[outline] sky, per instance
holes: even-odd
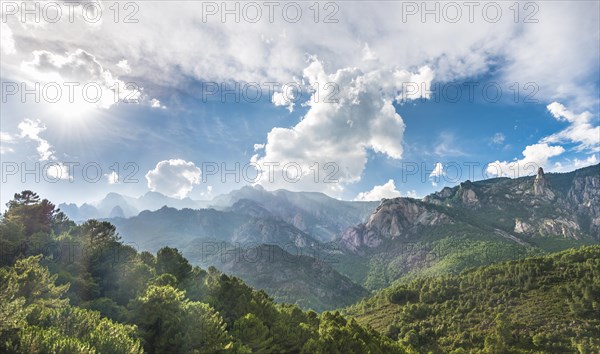
[[[53,201],[81,203],[98,200],[111,191],[137,197],[151,190],[176,198],[209,199],[245,185],[260,185],[269,190],[316,191],[344,200],[376,200],[401,196],[418,198],[465,180],[532,175],[539,166],[550,172],[565,172],[600,162],[600,7],[598,1],[473,2],[351,1],[222,2],[198,1],[123,1],[119,2],[1,1],[1,94],[0,157],[2,164],[1,203],[5,204],[15,193],[28,188]]]

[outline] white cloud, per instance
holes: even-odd
[[[434,169],[432,171],[429,176],[429,178],[439,177],[443,175],[444,173],[443,164],[439,162],[438,161],[435,165]]]
[[[123,59],[117,63],[117,67],[119,67],[124,73],[129,74],[131,73],[131,68],[126,59]]]
[[[504,134],[500,133],[496,133],[491,139],[491,142],[496,145],[500,145],[503,144],[506,138]]]
[[[119,176],[116,171],[111,171],[111,173],[107,174],[105,174],[106,179],[107,177],[108,184],[112,185],[114,184],[118,184],[119,182]]]
[[[213,190],[213,186],[208,185],[206,188],[206,191],[201,192],[200,195],[203,197],[211,197],[212,195]]]
[[[388,182],[382,185],[377,185],[373,187],[370,191],[364,192],[359,193],[354,199],[356,201],[378,201],[384,198],[390,199],[400,197],[401,195],[400,191],[397,190],[393,179],[390,179]]]
[[[188,162],[181,159],[171,159],[158,162],[155,168],[151,170],[145,175],[148,187],[152,191],[159,192],[168,196],[175,197],[182,199],[188,195],[192,190],[194,185],[200,184],[201,170],[192,162]]]
[[[440,180],[440,177],[444,175],[444,170],[443,165],[441,162],[437,162],[429,176],[432,186],[437,187]]]
[[[327,62],[329,73],[348,67],[357,67],[367,72],[371,66],[388,67],[402,63],[402,68],[409,71],[427,64],[441,81],[449,81],[475,77],[494,69],[494,78],[505,83],[536,83],[540,90],[534,98],[548,101],[564,98],[569,102],[597,104],[598,89],[595,83],[598,59],[598,2],[592,1],[573,3],[564,1],[535,2],[536,9],[520,7],[518,21],[513,20],[515,12],[512,2],[495,3],[503,9],[498,23],[484,19],[481,3],[474,8],[474,20],[470,21],[469,8],[459,3],[462,15],[459,21],[454,23],[442,17],[437,23],[432,14],[421,22],[421,11],[403,21],[406,2],[393,2],[339,2],[334,24],[323,22],[315,23],[307,4],[301,4],[304,14],[298,23],[290,23],[281,17],[281,4],[275,8],[275,21],[269,21],[268,9],[262,6],[262,17],[256,24],[242,20],[236,23],[231,14],[225,24],[221,20],[222,3],[217,4],[219,13],[203,19],[205,15],[194,2],[182,4],[175,8],[164,2],[141,2],[135,18],[161,18],[161,22],[141,20],[133,26],[122,21],[103,21],[101,30],[85,21],[63,21],[52,25],[52,31],[41,27],[13,26],[11,20],[11,28],[23,48],[33,50],[41,44],[67,51],[77,47],[92,50],[103,61],[117,62],[124,57],[140,78],[159,84],[175,85],[181,80],[191,77],[211,81],[231,79],[251,82],[286,81],[303,70],[306,54],[315,55]],[[523,23],[527,15],[538,23]],[[190,44],[202,42],[202,51]]]
[[[595,154],[589,156],[586,158],[581,160],[576,158],[572,160],[567,160],[563,162],[556,162],[550,171],[555,172],[569,172],[578,169],[598,164],[600,161]]]
[[[12,31],[10,27],[3,21],[0,25],[0,51],[4,54],[16,54],[15,44]]]
[[[56,162],[52,162],[44,165],[46,175],[47,175],[50,180],[61,180],[59,179],[65,180],[70,178],[69,171],[69,167],[61,163]]]
[[[13,136],[8,133],[0,131],[0,154],[3,154],[15,151],[10,147],[6,145],[13,144],[14,140]]]
[[[265,145],[266,144],[254,144],[253,148],[255,152],[256,151],[264,149]]]
[[[420,68],[418,73],[414,73],[404,70],[398,70],[393,73],[396,87],[402,88],[401,92],[396,99],[399,102],[408,100],[412,100],[420,98],[424,98],[429,99],[431,96],[431,83],[435,77],[434,72],[429,66],[424,66]]]
[[[34,121],[29,119],[25,119],[17,125],[20,132],[20,136],[23,138],[27,138],[36,141],[38,144],[36,149],[39,155],[39,161],[55,160],[54,154],[55,153],[48,141],[44,139],[39,136],[40,133],[46,130],[46,126],[39,120]]]
[[[346,184],[359,181],[367,161],[367,153],[369,149],[395,159],[400,159],[403,154],[403,136],[405,125],[392,103],[401,87],[397,87],[390,70],[375,70],[365,73],[356,68],[341,69],[330,75],[326,74],[321,62],[316,59],[303,71],[309,85],[328,83],[337,88],[337,94],[333,97],[316,99],[312,97],[306,104],[311,108],[298,124],[290,128],[273,128],[268,134],[263,154],[253,156],[252,161],[263,167],[266,163],[278,163],[274,180],[270,180],[270,173],[263,173],[258,183],[295,190],[307,190],[328,192],[332,195],[338,195]],[[281,176],[286,172],[282,169],[287,164],[297,164],[301,170],[302,176],[293,182],[286,181]],[[320,175],[315,179],[314,168],[317,162]],[[335,163],[324,170],[328,163]],[[387,88],[382,92],[382,86]]]
[[[161,104],[159,100],[155,98],[152,98],[150,102],[150,106],[153,108],[157,108],[166,109],[166,106],[162,105]]]
[[[535,173],[539,167],[548,167],[549,159],[562,154],[566,150],[561,146],[551,146],[546,143],[538,143],[526,147],[522,153],[524,158],[511,161],[496,161],[489,164],[486,169],[486,173],[493,176],[518,177],[530,174]]]
[[[409,190],[407,193],[407,197],[416,199],[420,199],[417,194],[416,190]]]
[[[274,92],[271,100],[274,105],[279,107],[282,106],[287,106],[287,108],[290,113],[293,112],[295,104],[294,102],[295,98],[291,90],[287,90],[286,92]]]
[[[549,171],[564,172],[591,165],[597,163],[597,158],[595,154],[581,160],[577,158],[563,162],[555,162],[553,166],[548,166],[549,159],[561,154],[566,150],[561,146],[552,146],[548,144],[559,143],[576,143],[576,151],[600,152],[600,126],[592,126],[592,114],[587,111],[577,114],[568,109],[564,105],[557,102],[553,102],[546,107],[555,119],[569,123],[568,127],[559,132],[543,138],[536,144],[527,146],[523,152],[524,159],[510,161],[497,161],[488,165],[487,173],[492,175],[517,177],[535,172],[538,167],[546,167]]]
[[[74,86],[72,97],[66,85],[59,100],[63,104],[65,110],[69,110],[72,104],[94,107],[108,108],[119,102],[136,102],[141,96],[141,88],[129,85],[115,77],[109,70],[103,68],[95,56],[84,50],[78,49],[73,52],[69,52],[64,55],[58,54],[43,50],[37,50],[33,52],[33,59],[29,61],[23,61],[20,66],[22,71],[31,77],[34,81],[47,83],[54,82],[63,85],[68,82],[74,82],[78,84]]]
[[[592,114],[587,111],[577,114],[569,110],[563,105],[557,102],[553,102],[546,107],[556,120],[569,122],[569,126],[563,130],[542,139],[541,142],[552,143],[556,143],[569,142],[579,144],[576,150],[588,150],[598,152],[600,151],[600,125],[592,126]]]

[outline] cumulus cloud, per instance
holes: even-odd
[[[65,180],[70,178],[69,171],[69,167],[61,163],[56,162],[52,162],[44,165],[46,177],[47,175],[50,180],[58,180],[62,179]]]
[[[155,168],[151,170],[145,175],[148,187],[152,191],[159,192],[168,196],[182,199],[188,195],[192,190],[194,185],[200,184],[201,170],[192,162],[188,162],[181,159],[171,159],[158,162]]]
[[[286,92],[282,91],[283,92],[274,92],[271,100],[274,105],[277,106],[286,106],[289,112],[293,112],[295,104],[295,102],[294,104],[295,98],[291,91],[290,92]]]
[[[12,54],[16,53],[15,44],[12,31],[10,27],[3,21],[0,25],[0,51],[4,54]]]
[[[69,166],[59,162],[55,162],[57,159],[52,145],[45,139],[39,135],[47,129],[45,125],[39,120],[25,119],[18,124],[18,128],[20,133],[20,138],[27,139],[37,142],[36,150],[38,154],[38,158],[40,162],[47,162],[42,166],[47,177],[53,180],[66,179],[70,179]]]
[[[400,93],[395,99],[399,102],[422,98],[429,99],[431,96],[431,83],[434,78],[434,71],[428,66],[424,66],[419,69],[418,73],[414,73],[404,70],[397,70],[392,74],[395,81],[395,86],[401,88]]]
[[[119,176],[117,172],[115,171],[110,171],[112,172],[108,174],[104,174],[107,179],[108,184],[112,185],[114,184],[118,184],[119,182]]]
[[[69,52],[63,55],[43,50],[37,50],[33,52],[33,59],[29,61],[23,61],[20,66],[22,71],[37,81],[41,80],[46,83],[54,82],[63,85],[68,82],[74,82],[78,84],[74,86],[72,97],[67,86],[61,92],[60,102],[69,103],[84,104],[95,107],[108,108],[119,102],[137,102],[141,96],[141,89],[133,85],[129,85],[119,79],[101,65],[94,55],[82,49],[78,49],[73,52]]]
[[[445,172],[444,171],[443,165],[441,162],[437,162],[429,176],[432,186],[437,187],[441,176],[443,176]]]
[[[20,132],[20,138],[27,138],[37,142],[37,147],[36,149],[39,155],[39,161],[47,161],[51,159],[55,159],[54,154],[55,153],[52,147],[48,141],[40,137],[40,133],[46,130],[46,126],[39,120],[25,119],[17,125]]]
[[[11,147],[6,145],[8,145],[14,143],[14,138],[11,134],[4,132],[0,132],[0,154],[3,154],[15,151]]]
[[[127,74],[131,73],[131,68],[126,59],[123,59],[117,63],[117,67],[119,67],[123,72]]]
[[[432,171],[429,176],[429,178],[439,177],[443,175],[444,173],[443,164],[439,162],[438,161],[435,165],[434,169]]]
[[[166,106],[160,104],[162,103],[158,100],[159,99],[154,98],[150,100],[150,106],[153,108],[157,108],[166,109]]]
[[[568,122],[569,126],[563,130],[542,139],[541,142],[552,143],[561,143],[568,142],[578,144],[577,151],[588,150],[598,152],[600,151],[600,125],[593,126],[592,121],[592,114],[587,111],[577,114],[567,108],[563,105],[557,102],[553,102],[546,107],[554,118],[560,121]]]
[[[598,164],[600,161],[596,154],[586,157],[588,158],[581,159],[575,158],[571,160],[567,159],[566,161],[560,162],[555,162],[554,166],[549,171],[556,172],[570,172],[574,170],[594,165]]]
[[[274,184],[279,187],[295,190],[315,190],[337,195],[342,191],[345,184],[359,182],[367,161],[367,151],[371,150],[393,159],[400,159],[403,154],[403,145],[404,123],[392,104],[402,87],[397,87],[392,75],[393,70],[374,70],[366,73],[357,68],[347,68],[339,70],[332,74],[327,75],[320,60],[313,60],[303,73],[309,85],[328,83],[337,90],[336,96],[329,99],[314,99],[315,92],[309,101],[305,103],[310,108],[299,123],[290,128],[276,127],[268,133],[262,156],[258,154],[253,156],[252,161],[260,166],[270,163],[280,164],[275,169],[275,180],[270,180],[271,174],[263,172],[258,184]],[[286,173],[285,167],[291,164],[296,166],[294,172],[299,171],[302,175],[291,183],[283,178],[276,178]],[[316,179],[314,167],[316,163],[321,173]],[[387,88],[382,92],[382,86]],[[322,170],[327,166],[327,171]]]
[[[409,190],[407,193],[407,197],[416,199],[420,199],[417,194],[416,190]]]
[[[356,201],[378,201],[384,198],[390,199],[392,198],[396,198],[401,196],[401,192],[397,190],[393,179],[390,179],[388,182],[382,185],[377,185],[373,187],[370,191],[364,192],[359,193],[354,199]]]
[[[549,159],[562,154],[566,150],[561,146],[551,146],[546,143],[538,143],[526,147],[522,153],[523,158],[510,161],[496,161],[489,164],[486,169],[487,174],[494,176],[514,177],[518,177],[529,174],[535,173],[539,167],[548,167]]]
[[[136,18],[161,18],[160,24],[154,21],[140,21],[133,26],[122,21],[104,21],[101,32],[87,21],[62,22],[52,25],[52,31],[39,27],[12,26],[11,30],[30,48],[40,47],[40,43],[65,50],[68,45],[94,50],[100,59],[115,62],[126,57],[136,74],[148,81],[176,86],[179,81],[191,77],[203,80],[220,80],[232,79],[249,82],[286,81],[304,69],[306,53],[326,59],[330,73],[348,67],[359,67],[365,71],[372,65],[383,67],[401,64],[406,70],[427,65],[436,73],[436,79],[446,82],[475,77],[493,69],[494,79],[506,83],[536,82],[540,90],[535,98],[551,101],[564,97],[569,100],[597,105],[598,88],[595,84],[598,59],[598,2],[590,1],[573,3],[560,1],[536,2],[537,9],[533,15],[521,8],[518,21],[514,20],[512,2],[499,2],[503,16],[496,22],[485,20],[481,6],[474,8],[474,19],[470,19],[468,7],[459,4],[462,15],[457,22],[445,20],[433,21],[434,15],[427,15],[427,21],[421,21],[421,10],[406,19],[400,19],[406,2],[378,2],[375,6],[368,2],[339,2],[335,25],[322,21],[315,23],[307,4],[301,4],[304,14],[298,23],[286,22],[281,15],[281,6],[277,6],[274,21],[269,21],[268,8],[262,7],[262,17],[258,22],[236,21],[229,14],[227,24],[221,21],[222,3],[216,14],[207,18],[193,1],[174,8],[163,2],[140,2]],[[527,14],[537,23],[523,23]],[[202,43],[202,51],[188,43]],[[9,18],[16,21],[18,15]],[[66,44],[64,38],[71,38]]]
[[[587,111],[577,114],[558,102],[553,102],[545,107],[556,120],[568,123],[567,127],[559,132],[543,138],[536,144],[527,146],[523,152],[523,158],[512,161],[497,161],[488,165],[487,172],[492,175],[518,177],[522,175],[534,172],[540,166],[558,172],[565,172],[597,163],[597,158],[595,154],[583,159],[576,158],[562,162],[555,162],[553,166],[549,166],[549,159],[562,154],[565,150],[561,145],[551,146],[549,144],[564,143],[573,143],[578,145],[574,148],[578,151],[600,152],[600,126],[592,124],[593,118],[592,114]]]

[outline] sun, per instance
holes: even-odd
[[[98,108],[96,103],[88,102],[82,99],[75,99],[71,102],[67,99],[62,99],[54,103],[50,103],[51,107],[52,115],[63,119],[81,121],[88,119],[95,114]]]

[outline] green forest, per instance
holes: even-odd
[[[0,224],[2,255],[0,273],[0,352],[15,353],[274,353],[403,353],[402,345],[336,312],[317,313],[312,311],[302,311],[296,305],[276,304],[265,292],[253,290],[237,278],[223,274],[212,267],[206,270],[191,265],[177,249],[164,247],[155,255],[145,252],[140,253],[121,242],[114,226],[107,222],[93,220],[77,225],[71,221],[50,202],[29,191],[24,191],[9,202]]]
[[[448,275],[433,277],[421,277],[408,282],[399,283],[380,291],[374,296],[346,309],[345,314],[357,319],[362,325],[369,325],[406,346],[408,350],[420,353],[580,353],[595,354],[600,353],[600,246],[594,245],[565,251],[546,256],[534,257],[467,270],[458,275]]]
[[[319,313],[302,310],[295,305],[277,303],[262,290],[254,290],[238,278],[221,273],[215,268],[202,269],[189,263],[176,248],[164,247],[155,254],[138,251],[122,242],[114,226],[107,221],[89,220],[79,225],[70,220],[50,202],[31,191],[22,191],[10,201],[0,223],[0,352],[15,353],[386,353],[600,353],[600,246],[591,246],[470,269],[457,274],[422,276],[401,280],[354,305],[339,311]]]

